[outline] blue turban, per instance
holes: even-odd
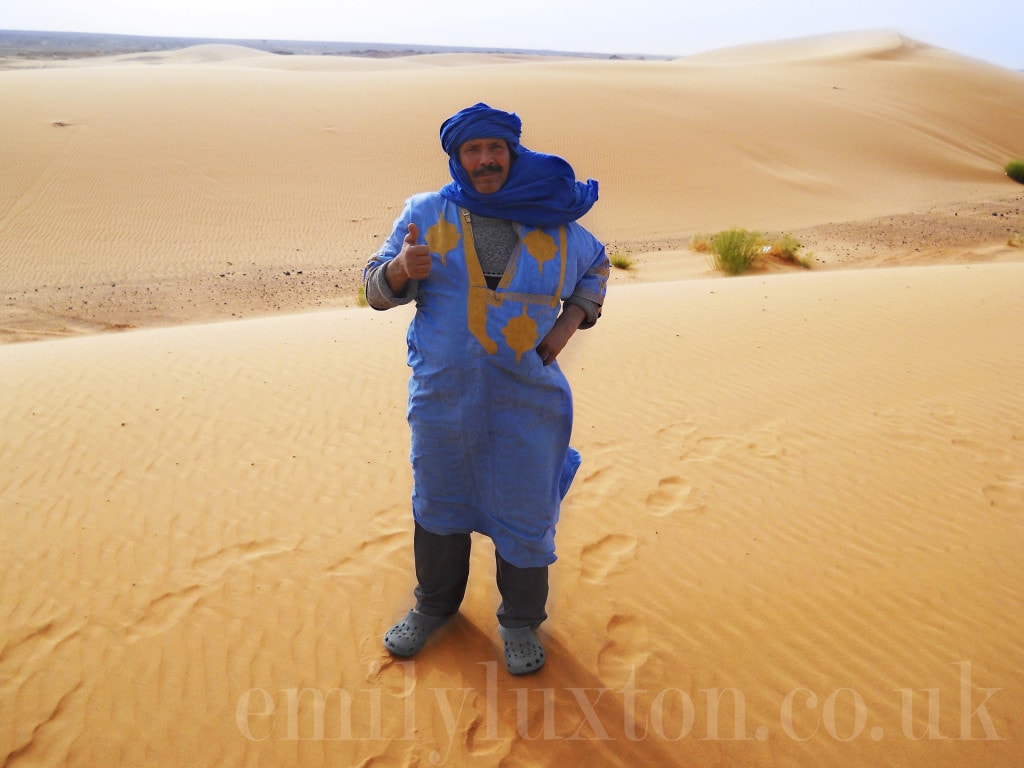
[[[519,144],[522,123],[517,115],[494,109],[481,102],[455,114],[442,124],[440,134],[442,147],[449,156],[449,168],[453,181],[439,191],[444,197],[474,213],[485,216],[510,220],[534,227],[559,226],[576,220],[588,212],[598,199],[598,183],[593,180],[578,182],[570,164],[560,157],[531,151]],[[511,166],[505,183],[500,190],[490,194],[477,193],[471,180],[459,161],[459,148],[467,141],[481,138],[501,138],[508,143],[511,156]]]
[[[518,146],[521,134],[522,122],[518,115],[493,109],[482,103],[478,103],[459,112],[445,121],[441,126],[440,133],[441,144],[446,154],[457,158],[459,149],[466,141],[482,138],[498,138],[506,140],[513,153]]]

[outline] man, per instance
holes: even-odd
[[[519,143],[522,121],[516,116],[478,103],[445,120],[439,134],[453,180],[439,191],[410,197],[384,246],[368,261],[364,274],[367,301],[378,310],[416,301],[416,313],[407,333],[408,363],[412,370],[407,414],[412,434],[414,549],[416,573],[415,608],[384,636],[384,646],[395,655],[411,657],[461,605],[468,581],[471,531],[489,536],[495,545],[497,582],[502,601],[497,613],[508,669],[513,675],[537,672],[546,660],[535,630],[547,617],[548,567],[554,560],[554,534],[561,501],[579,465],[579,454],[569,446],[572,418],[571,390],[555,359],[577,329],[592,326],[600,315],[610,266],[602,244],[576,222],[597,200],[597,182],[578,182],[570,165],[559,157],[529,151]]]

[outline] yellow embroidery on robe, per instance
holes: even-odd
[[[467,313],[468,329],[489,354],[497,354],[499,344],[488,336],[487,329],[487,308],[493,293],[488,288],[475,248],[472,227],[467,218],[464,247],[465,259],[469,280]]]
[[[562,226],[559,230],[559,234],[560,244],[559,248],[561,255],[559,284],[552,298],[551,307],[557,307],[560,300],[561,293],[564,285],[567,260],[567,236],[566,227]]]
[[[535,348],[538,338],[537,325],[534,319],[529,316],[525,304],[522,315],[510,319],[502,331],[508,345],[516,354],[516,360],[517,364],[521,362],[522,354]]]
[[[445,220],[443,213],[439,217],[438,222],[428,229],[425,239],[430,252],[439,254],[442,266],[446,266],[446,255],[459,246],[460,234],[458,228],[453,224]]]
[[[523,241],[529,253],[538,262],[539,272],[542,273],[547,262],[554,258],[557,250],[556,244],[553,238],[540,229],[536,229],[531,231],[523,237]]]

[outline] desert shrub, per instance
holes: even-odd
[[[799,256],[798,251],[803,245],[790,234],[784,234],[781,238],[774,240],[768,245],[767,252],[770,255],[780,260],[792,263],[805,268],[810,268],[810,264],[808,260]]]
[[[690,249],[695,252],[702,253],[707,253],[711,251],[710,237],[706,234],[697,234],[692,237],[691,242]]]
[[[1024,159],[1019,159],[1008,162],[1004,167],[1006,175],[1018,182],[1024,184]]]
[[[786,260],[793,261],[801,245],[792,235],[786,234],[781,237],[772,241],[769,245],[768,252],[773,256]]]
[[[616,252],[611,254],[609,258],[611,265],[616,268],[624,270],[628,270],[632,267],[633,263],[632,259],[628,255],[622,254]]]
[[[742,274],[755,266],[761,253],[762,241],[761,234],[743,229],[733,229],[719,232],[711,237],[710,244],[713,264],[716,269],[732,275]]]

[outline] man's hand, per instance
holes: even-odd
[[[571,337],[586,318],[584,311],[574,304],[566,304],[562,313],[558,318],[551,329],[536,348],[544,366],[551,364],[566,345]]]
[[[423,280],[430,274],[432,262],[428,246],[417,244],[419,237],[419,231],[416,224],[410,223],[408,227],[408,233],[404,239],[401,252],[387,265],[385,275],[390,288],[395,295],[402,295],[409,280]]]

